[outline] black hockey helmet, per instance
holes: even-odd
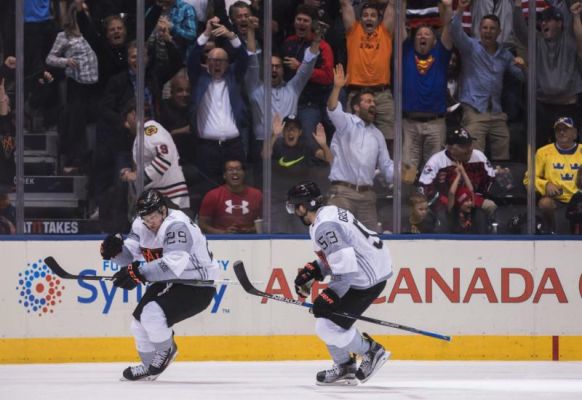
[[[289,214],[295,214],[295,210],[298,205],[302,205],[309,211],[314,211],[323,206],[323,197],[319,188],[313,181],[304,181],[295,185],[288,191],[287,198],[286,209]]]
[[[145,216],[161,209],[162,206],[166,206],[165,200],[162,194],[157,190],[153,189],[149,189],[142,192],[137,201],[136,210],[137,214],[141,217]]]

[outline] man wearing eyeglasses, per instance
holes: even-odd
[[[224,165],[224,184],[208,192],[203,198],[199,213],[199,225],[203,232],[217,234],[246,233],[256,233],[255,220],[260,220],[262,207],[262,195],[261,190],[245,185],[245,172],[242,163],[238,160],[228,160]]]
[[[320,52],[321,32],[319,31],[313,34],[310,47],[306,48],[302,57],[302,61],[296,72],[288,82],[284,80],[284,61],[280,55],[273,55],[271,65],[271,93],[272,115],[278,114],[283,117],[293,114],[297,116],[298,102],[303,90],[311,77]],[[254,133],[259,145],[256,150],[261,150],[265,136],[263,100],[265,96],[265,88],[260,79],[260,68],[255,33],[259,23],[258,19],[253,16],[248,31],[249,68],[245,78],[246,85],[249,90],[251,107],[253,113]],[[313,140],[307,139],[310,143],[315,144]]]
[[[245,47],[237,36],[220,23],[218,18],[214,17],[208,20],[205,31],[198,37],[196,45],[188,61],[188,72],[192,88],[192,105],[194,110],[192,127],[197,131],[196,164],[200,172],[207,180],[206,185],[215,186],[220,179],[224,163],[228,160],[236,159],[241,160],[245,159],[241,134],[248,123],[248,113],[242,97],[241,87],[248,64],[248,57]],[[232,63],[229,63],[228,53],[222,48],[217,47],[208,52],[207,65],[205,69],[201,66],[201,58],[203,54],[204,47],[211,37],[226,37],[234,50]]]

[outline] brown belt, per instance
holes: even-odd
[[[370,185],[355,185],[347,182],[341,181],[331,181],[332,186],[333,185],[337,185],[347,187],[352,189],[358,192],[364,192],[372,190],[374,188]]]

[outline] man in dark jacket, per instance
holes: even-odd
[[[222,167],[227,160],[234,159],[245,160],[241,133],[248,131],[244,129],[248,124],[248,113],[242,95],[240,82],[243,82],[248,63],[248,57],[245,46],[235,34],[219,22],[217,16],[208,20],[205,30],[199,37],[188,61],[188,72],[192,88],[191,93],[194,113],[192,126],[197,133],[196,163],[201,174],[206,177],[208,188],[218,186],[221,181]],[[234,62],[230,65],[228,54],[224,49],[218,47],[211,50],[208,55],[206,70],[201,66],[201,58],[205,44],[209,41],[211,35],[215,37],[225,37],[234,49]]]

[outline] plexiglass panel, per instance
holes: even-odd
[[[17,113],[16,92],[16,45],[15,0],[0,3],[0,130],[0,235],[16,234],[18,228],[17,217],[16,186],[15,182],[16,170],[16,117]]]
[[[580,126],[582,79],[579,49],[582,42],[581,3],[559,0],[445,1],[256,1],[40,1],[12,0],[1,3],[1,44],[0,125],[2,141],[0,160],[0,205],[4,231],[38,234],[68,234],[128,231],[136,199],[143,188],[157,188],[197,221],[205,233],[308,233],[300,219],[286,212],[287,190],[306,179],[316,183],[327,202],[350,209],[367,228],[384,233],[578,234],[580,227],[578,167],[582,161],[576,142]],[[528,185],[527,170],[537,178]]]

